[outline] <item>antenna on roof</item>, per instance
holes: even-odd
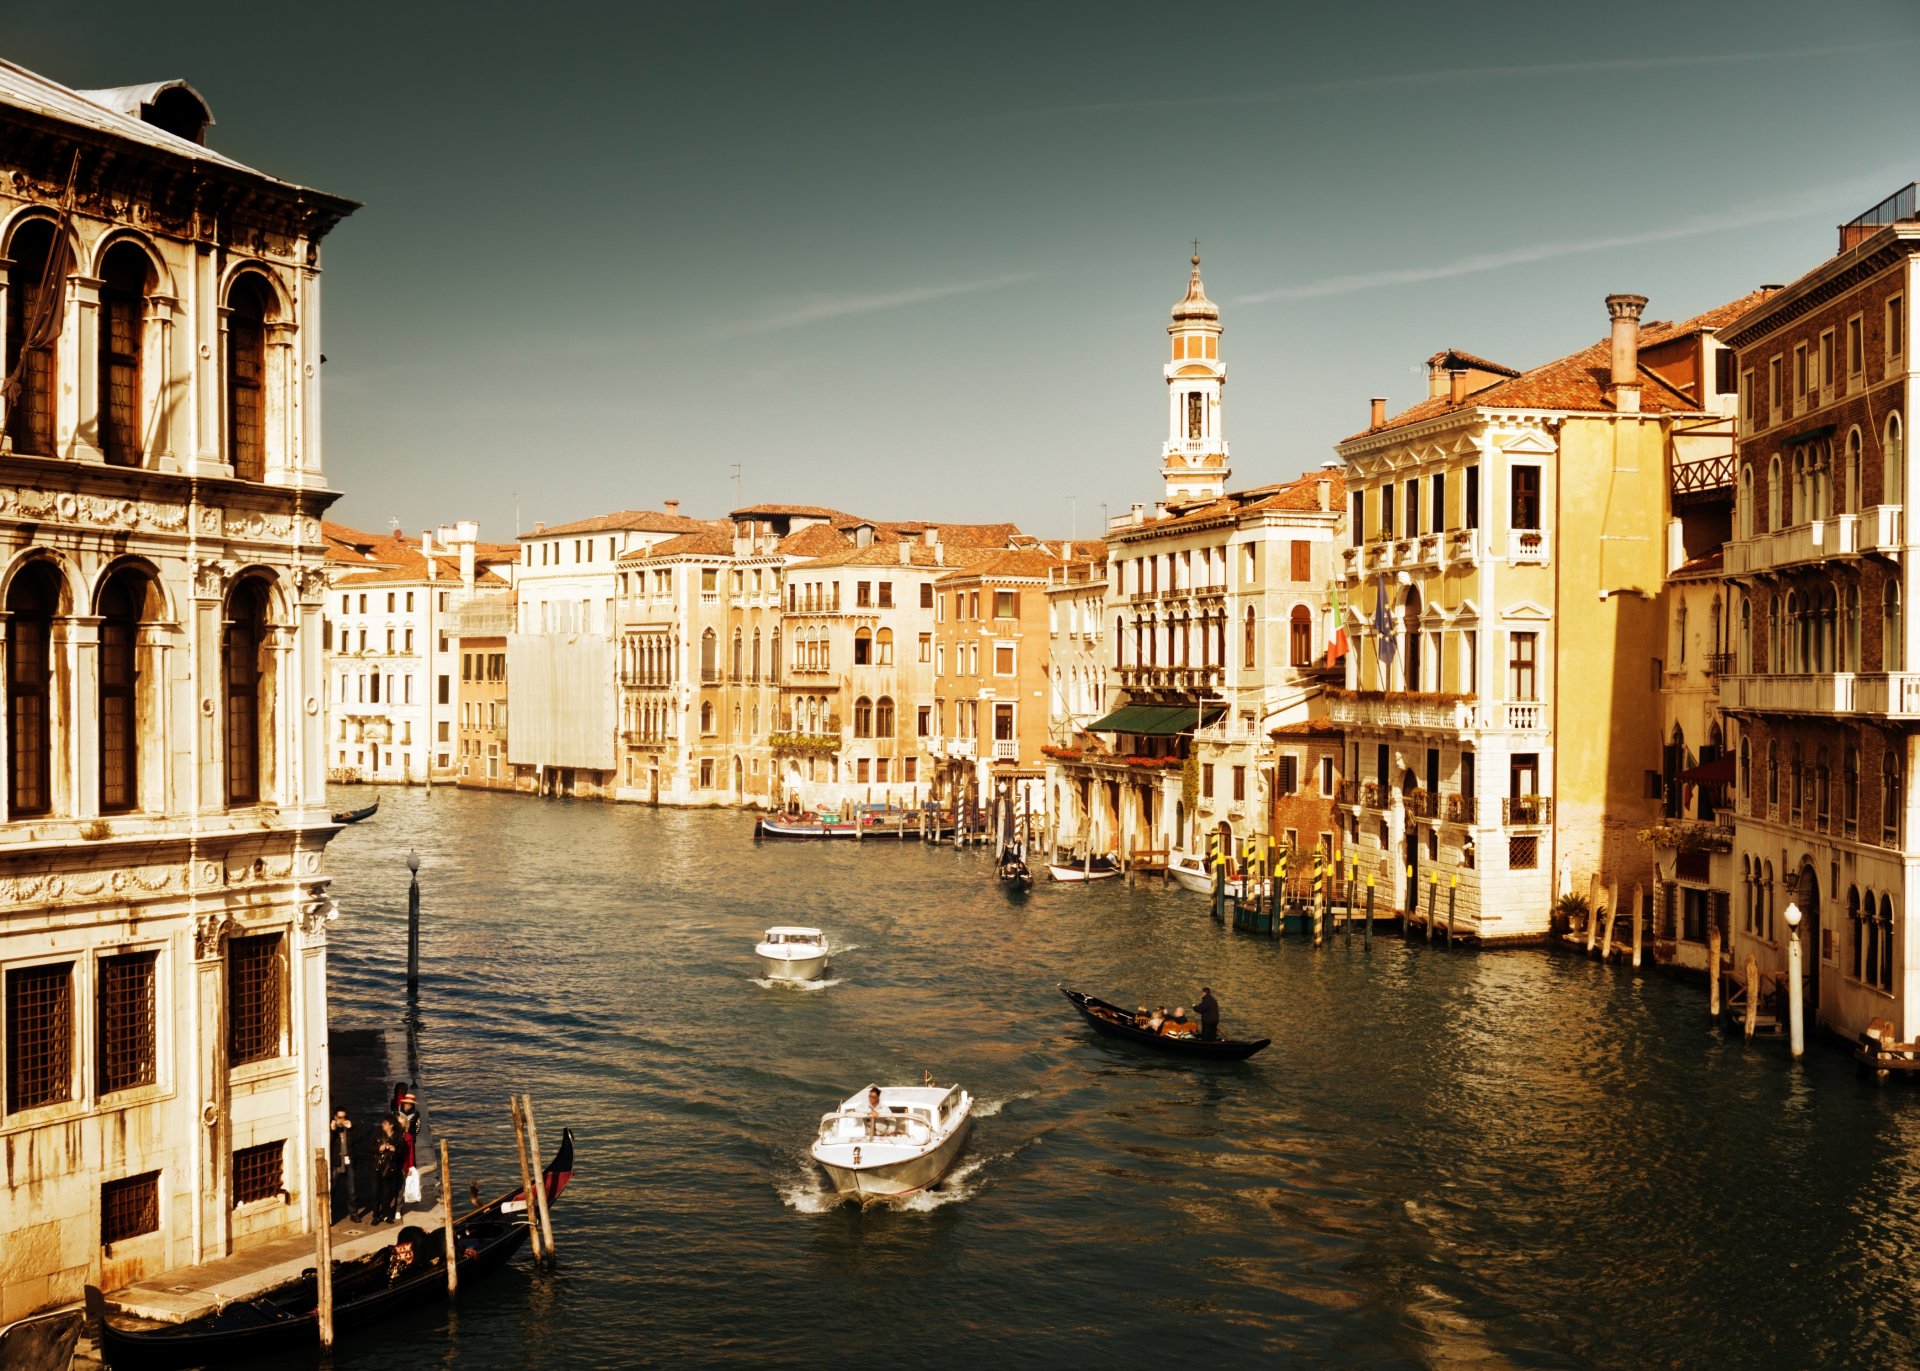
[[[734,462],[731,466],[731,477],[733,485],[733,503],[735,508],[741,508],[741,495],[742,465]]]

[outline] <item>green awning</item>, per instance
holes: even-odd
[[[1187,732],[1199,723],[1212,724],[1224,715],[1226,707],[1219,705],[1204,706],[1204,721],[1199,708],[1183,705],[1132,705],[1123,707],[1086,726],[1088,731],[1121,733],[1152,736],[1169,736]]]

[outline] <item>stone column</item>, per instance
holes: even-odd
[[[98,421],[99,404],[98,323],[100,280],[75,274],[68,278],[67,324],[56,345],[59,376],[70,380],[56,389],[56,452],[84,462],[104,463]]]
[[[146,298],[146,333],[143,339],[141,414],[151,417],[145,422],[143,438],[150,435],[145,461],[151,469],[178,472],[179,409],[189,391],[177,374],[174,353],[174,317],[180,302],[173,296],[153,295]]]
[[[95,819],[100,813],[99,691],[99,636],[101,616],[77,615],[55,623],[53,630],[54,654],[65,659],[70,684],[61,707],[56,707],[55,716],[65,715],[65,727],[56,726],[54,757],[67,759],[68,777],[54,776],[56,812],[82,819]],[[63,784],[67,794],[59,794]]]

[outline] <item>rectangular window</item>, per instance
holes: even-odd
[[[931,719],[932,711],[930,706],[919,706],[917,710],[917,736],[924,738],[931,736]]]
[[[893,608],[893,586],[891,582],[878,582],[877,586],[878,608]]]
[[[1291,579],[1295,582],[1306,582],[1312,580],[1312,544],[1306,540],[1292,540],[1291,545]]]
[[[908,783],[917,783],[917,757],[910,756],[903,760],[903,768],[902,781]]]
[[[1537,634],[1532,632],[1518,632],[1510,634],[1510,665],[1509,700],[1517,702],[1532,702],[1537,700]]]
[[[1807,346],[1803,343],[1796,346],[1793,352],[1793,375],[1794,395],[1796,399],[1804,399],[1808,391],[1810,382],[1808,361],[1809,357]]]
[[[1284,796],[1290,796],[1298,793],[1298,759],[1290,755],[1279,758],[1277,789],[1277,793]]]
[[[1479,469],[1477,464],[1468,466],[1464,470],[1463,505],[1463,526],[1470,529],[1477,529],[1480,525],[1479,496]]]
[[[1236,765],[1232,768],[1233,778],[1233,800],[1237,802],[1246,800],[1246,768],[1242,765]]]
[[[702,789],[710,789],[713,784],[713,759],[702,759],[700,763],[699,784]]]
[[[1431,529],[1436,532],[1444,531],[1448,524],[1446,505],[1446,476],[1444,472],[1434,472],[1430,478],[1430,506],[1429,519]]]
[[[932,661],[932,634],[920,634],[918,640],[919,649],[918,660],[923,663]]]
[[[274,933],[230,939],[227,950],[228,1030],[229,1065],[237,1065],[281,1056],[285,995],[282,952],[283,934]]]
[[[1202,792],[1202,798],[1211,799],[1214,795],[1214,764],[1209,763],[1200,765]]]
[[[1755,379],[1754,373],[1750,368],[1742,372],[1740,385],[1742,418],[1750,424],[1755,418],[1756,408],[1754,389]]]
[[[1406,483],[1406,524],[1405,533],[1407,537],[1417,537],[1421,532],[1420,505],[1420,486],[1417,478],[1410,478]]]
[[[1366,514],[1366,495],[1364,490],[1356,490],[1351,493],[1350,542],[1357,547],[1367,541]]]
[[[872,583],[868,581],[860,581],[856,583],[855,607],[872,607]]]
[[[1856,316],[1847,321],[1847,374],[1851,377],[1861,376],[1864,370],[1864,326],[1862,317]]]
[[[442,673],[438,678],[438,704],[445,705],[450,704],[450,676]],[[409,677],[409,686],[411,678]]]
[[[235,1207],[250,1203],[278,1198],[285,1190],[283,1175],[285,1144],[282,1140],[234,1150],[232,1155],[233,1201]]]
[[[858,758],[856,764],[856,782],[864,784],[870,781],[871,762],[869,758]]]
[[[1813,383],[1817,387],[1830,387],[1835,374],[1835,336],[1830,328],[1819,334]]]
[[[104,957],[98,964],[98,1089],[101,1095],[156,1083],[156,1030],[155,989],[157,952],[149,951]]]
[[[994,649],[994,674],[1002,676],[1011,676],[1015,674],[1015,647],[1011,644],[995,644]]]
[[[73,1099],[73,1068],[72,962],[7,970],[5,977],[6,1106],[8,1114]]]
[[[875,783],[886,784],[889,778],[889,763],[890,759],[882,757],[875,760]]]
[[[1017,619],[1017,593],[1009,590],[995,590],[994,595],[994,614],[997,619]]]
[[[1323,756],[1320,760],[1320,794],[1324,797],[1333,795],[1335,791],[1334,774],[1334,759],[1330,756]]]
[[[1381,504],[1379,533],[1382,538],[1392,538],[1396,522],[1395,515],[1395,486],[1390,483],[1380,487]]]
[[[931,582],[924,582],[920,585],[919,602],[922,609],[933,608],[935,600],[935,591]]]
[[[1890,359],[1904,356],[1904,302],[1902,296],[1896,295],[1888,300],[1886,308],[1886,354]]]
[[[1767,401],[1770,420],[1777,419],[1785,398],[1782,380],[1782,359],[1776,356],[1769,359],[1768,368],[1768,388]]]
[[[1512,835],[1509,840],[1509,868],[1515,870],[1531,870],[1538,868],[1538,847],[1539,841],[1537,835]]]
[[[109,1245],[159,1230],[158,1172],[154,1171],[116,1181],[105,1182],[101,1187],[101,1245]]]
[[[1462,753],[1460,771],[1460,792],[1463,797],[1470,799],[1476,795],[1476,755],[1471,751]]]
[[[1521,530],[1536,530],[1541,527],[1540,466],[1527,464],[1514,466],[1511,470],[1511,528]]]

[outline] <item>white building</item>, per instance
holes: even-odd
[[[7,682],[0,812],[0,1148],[0,1321],[305,1229],[313,1155],[328,1118],[325,844],[332,835],[325,800],[322,510],[331,502],[320,455],[320,241],[355,205],[251,170],[203,145],[209,109],[184,81],[80,93],[0,62],[0,356],[17,389],[0,398],[0,583]]]

